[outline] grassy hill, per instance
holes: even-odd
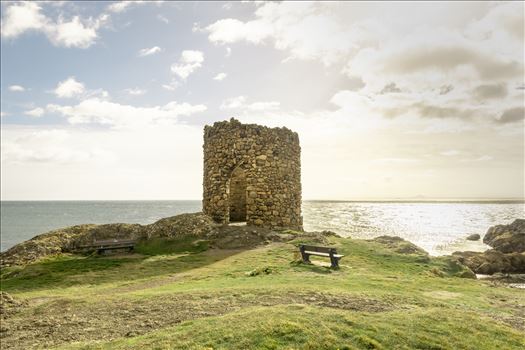
[[[273,242],[249,248],[223,249],[211,248],[208,241],[195,238],[161,239],[151,240],[139,246],[136,254],[117,256],[83,256],[62,254],[22,267],[2,268],[1,289],[15,299],[13,308],[3,304],[1,333],[3,346],[16,349],[42,348],[85,349],[457,349],[523,349],[525,345],[525,292],[494,283],[465,278],[469,274],[464,267],[447,258],[431,258],[405,241],[364,241],[324,235],[297,236],[289,242]],[[327,259],[318,260],[313,266],[300,263],[297,245],[302,241],[334,246],[345,256],[338,271],[321,266]]]

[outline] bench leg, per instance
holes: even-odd
[[[309,258],[309,254],[303,253],[302,254],[302,259],[304,263],[311,264],[311,262]]]
[[[339,265],[338,262],[340,260],[332,255],[330,255],[331,265],[332,268],[337,269],[339,268]]]
[[[301,257],[302,255],[302,260],[305,264],[306,263],[310,264],[312,262],[309,259],[309,254],[306,254],[305,251],[304,246],[301,245],[300,247]]]

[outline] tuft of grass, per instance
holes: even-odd
[[[251,271],[246,273],[246,275],[252,277],[262,275],[269,275],[275,272],[272,268],[268,267],[263,267],[261,268],[257,268]]]

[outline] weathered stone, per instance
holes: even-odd
[[[476,273],[482,274],[505,273],[525,273],[525,253],[510,253],[506,254],[496,250],[489,250],[484,252],[472,252],[468,251],[464,252],[455,252],[451,255],[459,260],[458,261],[467,266]]]
[[[286,128],[270,128],[253,124],[242,124],[233,118],[229,121],[217,122],[212,126],[206,126],[204,130],[204,172],[203,211],[219,223],[223,224],[235,221],[246,221],[248,225],[255,225],[270,228],[289,228],[302,231],[300,167],[300,149],[298,134]],[[224,199],[223,203],[214,199],[218,197]]]
[[[472,234],[468,236],[467,235],[466,240],[475,241],[479,240],[480,239],[480,235],[478,234]]]
[[[497,225],[489,228],[483,239],[484,243],[503,253],[518,253],[525,252],[525,219],[517,219],[509,225]]]

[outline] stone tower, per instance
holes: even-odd
[[[253,225],[271,228],[286,228],[302,230],[300,166],[300,149],[298,134],[286,128],[272,128],[251,124],[242,124],[233,118],[229,121],[218,122],[204,128],[204,150],[203,211],[219,223],[241,222],[245,221],[248,225]]]

